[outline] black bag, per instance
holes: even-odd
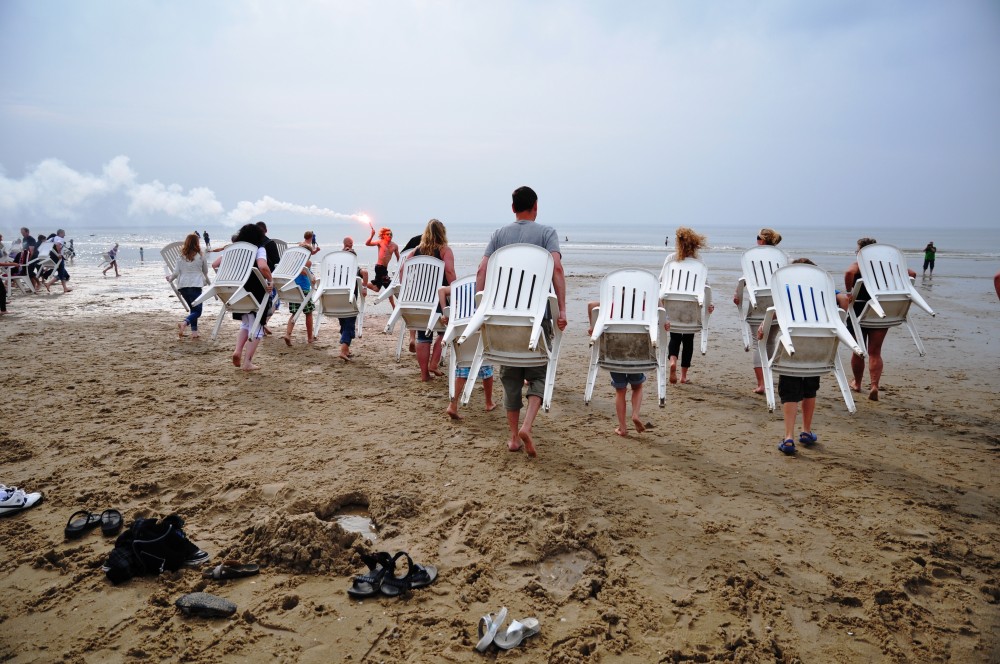
[[[146,574],[155,575],[167,570],[178,570],[194,553],[198,552],[198,547],[188,540],[182,529],[184,522],[179,515],[173,514],[161,520],[154,518],[140,518],[135,520],[124,533],[118,536],[115,546],[104,567],[108,579],[117,584],[135,576]]]

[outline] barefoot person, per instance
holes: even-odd
[[[680,383],[685,384],[690,383],[688,376],[694,349],[694,333],[681,333],[671,332],[669,336],[668,354],[669,358],[669,383],[677,384],[677,363],[680,356],[681,366]],[[676,252],[667,257],[666,261],[673,260],[680,261],[690,258],[698,259],[698,250],[704,247],[707,238],[686,227],[679,227],[676,232]],[[714,311],[714,305],[709,302],[708,307],[709,315]]]
[[[113,247],[107,252],[109,263],[102,273],[105,277],[109,269],[114,269],[116,278],[120,276],[117,260],[117,256],[119,244],[115,243]]]
[[[751,343],[750,351],[753,357],[753,368],[756,379],[756,386],[752,393],[757,394],[765,394],[764,377],[756,337],[754,336]],[[757,246],[776,246],[781,242],[782,236],[774,230],[769,228],[762,228],[757,235],[756,242]],[[742,294],[737,286],[737,290],[733,298],[733,303],[740,307]]]
[[[356,335],[356,328],[357,316],[338,318],[341,332],[340,341],[340,351],[338,357],[345,362],[349,362],[353,355],[350,351],[350,346]],[[342,249],[356,255],[353,245],[353,239],[349,236],[344,238]],[[363,285],[367,280],[367,271],[359,269],[357,275],[361,277]]]
[[[616,399],[615,406],[618,425],[615,429],[616,434],[623,437],[628,437],[628,427],[626,421],[627,410],[626,405],[626,391],[629,386],[632,390],[631,400],[632,412],[632,421],[637,433],[644,433],[647,427],[640,419],[640,412],[642,400],[642,387],[647,378],[643,372],[635,373],[622,373],[610,371],[612,387],[616,390]],[[588,321],[593,321],[593,311],[601,304],[597,301],[592,301],[587,304]],[[588,331],[588,335],[594,334],[592,326]],[[669,331],[669,323],[664,327]]]
[[[57,233],[52,239],[54,244],[50,256],[57,265],[55,273],[48,282],[44,283],[47,291],[57,280],[61,283],[64,294],[74,290],[66,285],[71,278],[66,269],[64,257],[65,233],[64,229],[58,229]]]
[[[256,275],[251,274],[245,285],[246,289],[259,301],[267,296],[273,285],[271,274],[267,261],[267,253],[264,247],[266,236],[259,226],[253,223],[242,226],[233,239],[234,242],[247,242],[257,247],[255,258],[256,267],[266,281],[263,287]],[[255,313],[233,314],[233,318],[242,321],[232,359],[233,365],[248,372],[260,368],[252,363],[253,356],[264,333],[263,320],[253,340],[249,338],[255,316]],[[221,264],[223,256],[219,256],[213,263],[212,267],[217,270]],[[270,313],[270,303],[264,313],[265,322]]]
[[[455,395],[450,401],[446,413],[451,419],[458,420],[464,419],[459,413],[460,400],[470,373],[470,367],[456,367],[456,378]],[[483,364],[477,374],[483,385],[485,401],[485,411],[490,412],[496,408],[493,398],[494,374],[493,365]],[[438,289],[439,305],[442,311],[448,306],[452,286],[443,286]],[[442,315],[441,321],[443,325],[448,325],[448,318]]]
[[[378,256],[374,270],[376,275],[369,285],[370,289],[377,292],[391,284],[388,269],[389,264],[394,255],[398,261],[400,256],[398,245],[392,241],[393,234],[389,228],[382,227],[379,232],[379,240],[374,240],[376,232],[372,224],[370,237],[366,242],[366,246],[373,246],[378,248]],[[389,296],[390,305],[395,308],[395,300],[393,296]]]
[[[512,210],[515,216],[515,221],[495,231],[487,245],[477,272],[476,291],[482,291],[485,285],[488,261],[493,252],[502,247],[517,243],[533,244],[549,251],[554,259],[552,285],[557,297],[559,313],[556,324],[561,331],[567,326],[566,309],[566,286],[557,233],[553,228],[536,223],[538,211],[538,197],[530,187],[523,186],[515,190],[512,195]],[[546,366],[526,367],[501,366],[501,379],[504,389],[504,402],[507,420],[511,436],[507,447],[512,451],[518,451],[523,448],[529,456],[537,456],[531,433],[533,422],[542,404],[546,373]],[[523,424],[518,424],[522,407],[522,390],[527,382],[527,407]]]
[[[848,320],[848,327],[859,341],[863,338],[866,344],[869,360],[868,364],[870,381],[869,400],[878,401],[880,379],[883,371],[882,346],[888,332],[888,328],[871,328],[861,325],[860,336],[858,331],[853,329],[852,322]],[[863,357],[852,354],[851,361],[853,377],[849,387],[856,392],[861,392],[865,365]],[[861,276],[859,264],[856,260],[845,272],[845,287],[848,294],[853,293],[855,283]],[[855,313],[860,315],[870,297],[863,283],[853,304]],[[858,240],[856,249],[860,251],[863,247],[877,243],[874,238],[865,237]],[[916,272],[908,269],[909,277],[916,277]]]
[[[181,249],[181,255],[175,266],[172,274],[165,278],[169,281],[177,280],[178,291],[189,306],[190,312],[186,318],[177,324],[179,337],[183,337],[185,329],[190,326],[192,339],[200,336],[198,329],[198,321],[202,313],[203,304],[191,305],[201,295],[203,287],[208,283],[207,264],[200,249],[198,233],[193,232],[187,236]]]
[[[454,265],[454,254],[447,242],[447,233],[444,224],[436,219],[430,219],[422,235],[420,243],[413,252],[412,256],[429,256],[444,261],[443,287],[449,286],[456,277]],[[421,381],[427,382],[433,376],[441,376],[445,375],[438,369],[442,352],[442,338],[440,334],[429,333],[423,330],[418,330],[416,341],[416,355],[421,374]]]
[[[313,283],[311,269],[311,260],[307,260],[299,275],[297,275],[294,281],[307,297],[304,303],[289,303],[289,317],[283,339],[288,346],[292,346],[292,334],[295,322],[295,316],[301,305],[305,319],[307,335],[307,343],[312,343],[314,339],[313,330],[313,314],[315,306],[308,296],[312,289]],[[316,254],[320,249],[319,245],[315,243],[313,231],[305,231],[303,241],[296,246],[309,250],[311,256]]]

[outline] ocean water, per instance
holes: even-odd
[[[917,284],[928,298],[959,297],[970,290],[992,292],[992,277],[1000,268],[1000,229],[949,229],[947,234],[930,234],[927,230],[839,228],[780,228],[784,238],[780,246],[792,258],[807,256],[829,272],[838,286],[843,283],[843,273],[853,260],[857,237],[870,236],[903,249],[910,268],[920,274],[925,243],[933,240],[939,249],[933,280],[918,278]],[[142,309],[175,308],[163,279],[163,264],[158,251],[166,244],[183,239],[185,231],[152,227],[114,228],[66,226],[67,239],[72,239],[77,259],[68,267],[77,285],[86,285],[94,296],[106,291],[119,297],[144,299],[133,304]],[[625,223],[596,227],[558,228],[567,276],[580,278],[587,288],[606,273],[621,267],[638,267],[658,274],[666,255],[674,250],[673,229],[665,229],[662,225]],[[697,229],[708,237],[708,247],[700,254],[709,269],[716,300],[727,297],[739,278],[741,253],[755,244],[757,229],[733,226]],[[338,249],[345,234],[353,237],[363,266],[371,267],[376,257],[375,249],[363,245],[369,234],[366,226],[346,220],[321,226],[303,224],[295,227],[271,223],[271,236],[295,243],[306,227],[316,231],[321,247]],[[475,272],[494,226],[452,224],[448,229],[450,243],[456,255],[456,272],[461,276]],[[104,280],[98,267],[102,256],[116,241],[120,245],[119,262],[124,278]],[[220,227],[208,229],[215,247],[228,239],[233,230]],[[396,230],[395,240],[402,246],[420,228]],[[593,294],[571,293],[574,298],[596,297],[596,285]],[[7,241],[16,234],[4,232]]]

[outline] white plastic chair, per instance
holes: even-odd
[[[160,254],[165,263],[164,270],[166,276],[172,275],[177,263],[181,258],[181,250],[183,246],[183,240],[166,245],[160,252]],[[180,293],[174,281],[168,281],[171,288],[177,298],[181,303],[185,310],[190,311],[190,307]]]
[[[852,301],[856,301],[863,285],[870,298],[864,305],[860,313],[856,313],[852,305],[849,312],[858,342],[867,350],[860,328],[888,328],[903,324],[909,331],[921,356],[925,355],[924,346],[910,317],[911,304],[915,304],[932,316],[936,315],[911,282],[904,256],[900,250],[892,245],[872,244],[860,249],[857,255],[861,276],[855,283],[852,293]]]
[[[554,323],[558,315],[558,302],[552,287],[554,261],[550,253],[537,245],[513,244],[498,249],[489,258],[484,292],[474,314],[456,343],[460,346],[480,332],[480,338],[461,401],[464,405],[469,401],[479,369],[485,360],[503,366],[547,366],[543,405],[545,412],[550,409],[562,337],[562,333]]]
[[[296,320],[302,312],[303,306],[310,296],[310,290],[303,290],[295,281],[305,267],[312,254],[308,249],[296,246],[285,251],[272,273],[272,280],[277,296],[281,301],[301,305],[291,319]]]
[[[478,345],[479,337],[478,332],[460,346],[455,343],[459,336],[464,332],[476,309],[475,274],[457,279],[451,283],[450,302],[441,315],[448,318],[448,323],[443,336],[443,341],[448,359],[449,399],[455,397],[457,369],[471,367]]]
[[[37,270],[39,274],[39,279],[41,279],[41,272],[51,270],[52,274],[50,278],[56,273],[58,266],[62,264],[63,258],[55,261],[51,258],[50,254],[54,249],[55,244],[53,240],[47,240],[37,246],[37,256],[27,263],[30,265],[37,265]]]
[[[679,261],[667,258],[662,268],[659,279],[660,291],[659,296],[667,317],[670,323],[670,332],[683,334],[701,332],[700,350],[703,355],[707,352],[709,312],[712,303],[711,289],[707,284],[708,270],[703,262],[690,258]],[[666,343],[660,343],[660,352],[665,362],[668,349]]]
[[[286,241],[277,239],[273,240],[277,248],[279,257],[279,261],[284,255],[288,248],[288,245]]]
[[[773,272],[789,263],[788,258],[785,252],[773,246],[764,245],[754,247],[743,253],[741,260],[742,276],[737,285],[737,295],[740,317],[742,321],[741,330],[744,347],[748,351],[767,310],[773,303],[771,292],[771,280]]]
[[[396,360],[400,359],[403,343],[408,329],[422,330],[428,333],[435,331],[443,332],[444,328],[440,326],[439,321],[441,314],[438,310],[438,289],[442,284],[446,267],[442,260],[429,256],[414,256],[404,261],[400,268],[399,284],[395,307],[386,324],[385,333],[390,333],[397,322],[402,321],[402,325],[397,343]],[[392,286],[386,289],[385,298]]]
[[[840,342],[864,358],[865,352],[856,342],[844,324],[844,314],[837,308],[833,280],[823,269],[807,264],[792,264],[776,270],[772,276],[772,296],[775,304],[768,309],[762,322],[764,336],[759,345],[768,409],[773,412],[775,402],[773,374],[806,377],[823,375],[832,371],[835,375],[849,412],[856,410],[852,394],[838,352]]]
[[[254,339],[262,324],[262,318],[268,304],[268,297],[266,293],[259,299],[244,286],[251,279],[259,280],[262,291],[266,291],[265,279],[256,266],[257,247],[252,244],[244,242],[235,242],[226,247],[222,254],[222,260],[213,282],[192,304],[192,306],[202,303],[216,296],[224,304],[212,333],[212,340],[216,338],[226,313],[242,314],[247,313],[255,313],[255,319],[250,331],[250,338]]]
[[[323,319],[323,314],[340,318],[347,318],[357,316],[356,327],[356,337],[361,338],[363,330],[363,325],[366,302],[366,290],[362,280],[358,273],[358,258],[353,252],[340,250],[328,252],[322,255],[320,271],[320,282],[318,287],[313,289],[312,298],[318,314],[314,336],[317,335]]]
[[[35,290],[27,270],[27,265],[31,262],[26,260],[23,264],[15,267],[4,267],[0,268],[0,280],[2,278],[9,296],[13,293],[12,288],[14,284],[18,285],[20,289],[23,293],[34,293]],[[13,274],[16,272],[23,272],[20,274]],[[8,256],[5,260],[9,260]]]
[[[659,283],[657,277],[648,271],[637,269],[619,269],[605,276],[600,287],[600,304],[592,313],[591,357],[585,393],[585,403],[590,403],[599,368],[624,373],[636,373],[656,370],[659,405],[665,406],[667,371],[659,352],[660,331],[665,320],[665,310],[659,304]]]

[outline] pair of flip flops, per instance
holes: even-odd
[[[242,578],[259,574],[259,566],[256,564],[243,564],[238,561],[232,560],[227,560],[211,569],[203,572],[203,577],[207,579],[224,580]]]
[[[536,635],[540,632],[540,625],[538,619],[533,617],[524,618],[520,620],[512,620],[504,632],[499,631],[508,614],[507,607],[502,607],[496,615],[489,613],[480,618],[478,629],[479,640],[475,646],[478,651],[485,652],[491,643],[502,649],[507,650],[517,647],[527,638]]]
[[[102,533],[106,536],[116,535],[121,529],[123,524],[123,517],[120,511],[113,509],[107,509],[100,513],[96,513],[85,510],[77,511],[71,515],[64,530],[65,538],[70,539],[77,539],[100,525]]]
[[[380,593],[386,596],[395,597],[407,591],[428,586],[437,578],[438,572],[435,566],[416,564],[407,552],[401,551],[392,556],[387,551],[374,554],[362,554],[361,558],[370,571],[366,574],[354,577],[351,586],[347,591],[350,596],[356,598],[370,597]],[[397,576],[396,567],[404,556],[407,568],[404,576]]]

